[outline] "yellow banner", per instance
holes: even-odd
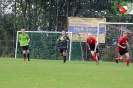
[[[98,26],[98,22],[106,22],[106,18],[82,18],[72,17],[68,17],[68,31],[73,33],[73,39],[71,40],[76,41],[82,40],[80,41],[82,42],[86,42],[86,38],[88,37],[87,35],[88,33],[92,33],[93,36],[97,38],[97,32]],[[99,42],[101,43],[105,43],[105,39],[106,27],[105,25],[100,25],[99,34]]]

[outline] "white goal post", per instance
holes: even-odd
[[[50,34],[48,33],[53,34],[61,34],[63,32],[50,31],[24,31],[27,33],[43,33]],[[70,41],[69,46],[69,58],[68,56],[70,62],[71,58],[71,52],[72,48],[71,50],[72,46],[72,32],[67,32],[65,33],[69,34]],[[15,58],[17,58],[18,44],[18,42],[19,38],[18,40],[19,34],[20,32],[21,34],[21,31],[17,31],[16,43],[15,54]],[[31,40],[32,42],[32,39]]]
[[[121,22],[119,22],[117,23],[117,22],[98,22],[98,30],[97,30],[97,41],[98,41],[98,44],[100,39],[99,39],[100,26],[102,23],[103,25],[107,25],[108,24],[108,25],[119,25],[120,24],[120,25],[133,25],[133,23],[121,23]],[[130,30],[123,30],[123,31],[127,31],[129,34],[131,31]],[[107,31],[105,30],[105,31]],[[106,33],[106,32],[105,33]]]
[[[132,51],[133,48],[132,43],[133,45],[133,40],[131,38],[133,38],[133,23],[121,22],[98,22],[97,35],[96,39],[97,37],[97,39],[99,51],[100,56],[100,60],[106,61],[110,60],[108,61],[114,61],[114,57],[115,58],[119,56],[119,53],[117,53],[117,43],[120,37],[122,37],[123,33],[123,32],[127,32],[128,34],[129,39],[130,37],[129,41],[128,42],[131,48],[128,52],[130,53],[130,57],[133,57],[133,51],[132,53],[133,49]],[[105,29],[104,32],[101,30],[104,26]],[[105,42],[101,42],[102,39],[106,41]],[[102,34],[103,33],[105,34]]]

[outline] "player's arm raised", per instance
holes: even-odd
[[[61,41],[60,40],[60,36],[61,37],[60,35],[56,41],[57,42]]]
[[[60,38],[59,38],[55,41],[59,42],[60,40]]]
[[[67,43],[68,42],[70,42],[70,40],[68,36],[66,38]]]
[[[70,40],[68,36],[62,38],[65,40],[63,41],[70,42]]]

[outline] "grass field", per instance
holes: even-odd
[[[62,60],[39,60],[31,59],[31,61],[30,62],[26,61],[25,62],[21,59],[5,58],[0,58],[0,88],[133,88],[133,63],[130,64],[130,67],[126,67],[125,64],[126,63],[121,62],[118,64],[117,64],[114,62],[102,62],[98,65],[95,64],[95,62],[74,61],[67,61],[67,63],[62,63]]]

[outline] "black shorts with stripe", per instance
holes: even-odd
[[[60,51],[60,53],[66,52],[67,50],[67,48],[61,48]]]
[[[22,48],[22,50],[29,50],[29,46],[28,45],[26,46],[21,46]]]
[[[95,47],[90,47],[90,51],[94,51]],[[97,47],[96,49],[96,53],[98,53],[99,52]]]
[[[128,52],[127,48],[124,49],[122,48],[121,47],[119,53],[121,56],[127,54],[125,53],[129,53]]]

